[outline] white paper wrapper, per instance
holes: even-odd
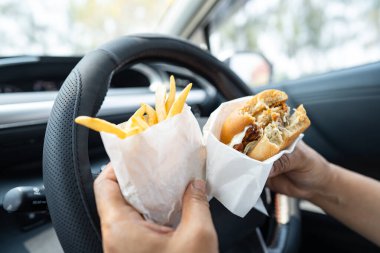
[[[189,182],[195,178],[205,178],[204,170],[205,164],[205,149],[203,143],[201,130],[196,119],[190,110],[190,107],[186,106],[182,113],[151,127],[145,131],[137,135],[127,138],[123,140],[113,135],[102,132],[101,135],[106,151],[114,168],[117,179],[124,197],[131,204],[147,219],[159,224],[172,226],[176,226],[179,222],[181,211],[183,194]]]
[[[273,164],[277,160],[285,153],[291,153],[299,140],[304,136],[300,135],[287,149],[282,151],[278,154],[262,162],[253,159],[220,142],[219,138],[222,126],[227,116],[235,109],[241,106],[252,97],[245,97],[221,104],[211,115],[203,130],[207,152],[206,173],[206,179],[210,197],[214,197],[220,202],[229,210],[236,215],[243,217],[254,207],[265,214],[267,213],[263,204],[259,197],[264,187]]]

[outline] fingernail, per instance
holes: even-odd
[[[206,192],[206,182],[204,180],[200,179],[196,179],[192,181],[192,187],[198,191],[201,191],[204,195]]]

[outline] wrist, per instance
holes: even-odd
[[[321,197],[323,198],[325,194],[329,192],[329,187],[333,185],[333,181],[335,180],[336,168],[322,156],[308,145],[304,145],[301,150],[300,155],[300,161],[301,161],[298,165],[302,171],[308,174],[307,185],[304,190],[307,190],[306,199],[312,202]]]
[[[333,164],[326,161],[325,162],[325,163],[322,168],[323,168],[322,175],[323,175],[316,186],[313,191],[310,195],[309,201],[315,204],[319,205],[321,201],[325,201],[327,200],[337,202],[338,198],[334,195],[335,192],[334,187],[335,187],[338,176],[339,170],[337,166]]]

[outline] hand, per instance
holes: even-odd
[[[332,175],[331,171],[332,169],[329,163],[318,153],[303,142],[302,140],[295,148],[294,153],[283,155],[279,160],[274,163],[271,173],[267,182],[267,186],[272,190],[279,193],[294,197],[311,200],[316,193],[323,191],[324,187],[329,181]]]
[[[182,218],[178,227],[174,229],[149,222],[143,219],[141,215],[130,205],[123,198],[112,167],[109,164],[106,169],[99,175],[94,184],[94,188],[98,212],[100,217],[104,252],[108,253],[127,252],[186,252],[190,253],[195,252],[218,252],[218,247],[217,236],[212,221],[208,203],[206,196],[206,186],[204,180],[196,180],[189,184],[183,198],[183,205]]]
[[[379,214],[380,206],[380,201],[373,201],[380,199],[380,183],[376,180],[359,174],[328,162],[324,158],[311,148],[301,141],[295,149],[293,153],[282,156],[274,165],[269,179],[267,185],[274,191],[294,197],[307,199],[324,210],[328,214],[334,217],[353,230],[380,246],[380,233],[378,233],[380,224],[380,218]]]

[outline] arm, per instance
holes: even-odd
[[[319,206],[329,214],[336,218],[349,227],[380,246],[380,235],[379,231],[380,221],[380,183],[370,178],[364,176],[344,169],[334,164],[330,164],[331,170],[330,183],[325,185],[325,191],[317,193],[309,200]]]
[[[380,246],[380,234],[378,229],[380,225],[380,182],[340,167],[334,164],[328,162],[319,154],[304,143],[302,141],[292,154],[285,155],[278,161],[274,165],[272,172],[268,181],[268,186],[273,190],[291,196],[308,200],[321,207],[324,211],[373,242]]]

